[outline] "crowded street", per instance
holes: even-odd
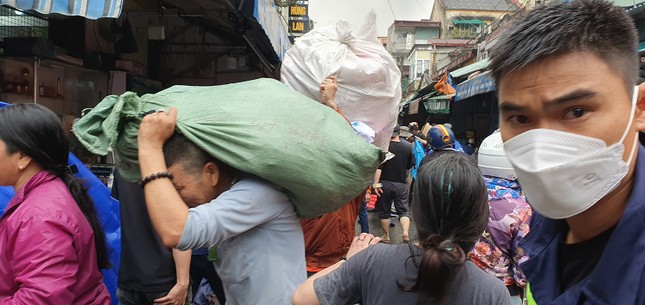
[[[215,0],[0,0],[0,250],[0,305],[390,305],[394,304],[525,305],[645,305],[645,16],[645,0]]]

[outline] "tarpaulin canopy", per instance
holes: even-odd
[[[280,60],[283,60],[287,50],[292,46],[286,29],[283,24],[277,7],[273,1],[261,0],[255,0],[253,16],[263,28],[269,39],[273,48]]]
[[[108,18],[117,18],[121,13],[123,5],[123,0],[50,0],[46,1],[28,0],[0,0],[0,5],[4,5],[27,11],[31,10],[36,11],[42,14],[51,14],[56,13],[64,15],[77,16],[81,16],[89,19]]]
[[[490,74],[490,72],[486,72],[468,80],[463,82],[456,86],[456,90],[455,101],[460,101],[479,94],[490,92],[496,90],[495,81]]]
[[[453,24],[468,24],[473,25],[482,24],[483,22],[483,20],[477,19],[454,19],[452,20]]]
[[[461,68],[453,71],[449,73],[453,78],[455,78],[463,76],[469,74],[473,72],[487,68],[490,62],[491,61],[487,58],[477,62]]]

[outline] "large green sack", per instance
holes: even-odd
[[[172,105],[178,109],[177,130],[214,157],[242,171],[256,175],[283,187],[301,217],[313,217],[335,210],[362,192],[369,184],[378,165],[383,160],[383,153],[376,147],[365,142],[338,113],[290,89],[278,81],[270,79],[260,79],[251,81],[227,85],[202,87],[190,86],[175,86],[160,92],[139,97],[134,93],[129,92],[119,96],[108,96],[73,126],[73,132],[79,140],[90,152],[105,156],[112,148],[116,154],[118,167],[125,178],[131,181],[140,179],[137,151],[137,134],[142,114],[148,111],[168,108]]]

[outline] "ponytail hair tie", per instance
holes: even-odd
[[[455,247],[454,242],[450,239],[446,239],[439,244],[438,248],[442,251],[448,252],[452,252],[455,251]]]

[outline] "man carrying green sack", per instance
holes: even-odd
[[[378,147],[368,144],[357,135],[345,120],[334,111],[272,79],[260,79],[251,81],[218,86],[175,86],[154,94],[148,94],[140,97],[130,92],[117,96],[108,96],[73,126],[74,135],[93,154],[106,155],[113,149],[117,158],[117,166],[125,179],[135,181],[141,178],[138,162],[137,136],[142,114],[172,107],[178,108],[177,130],[192,142],[211,156],[241,171],[255,175],[282,187],[295,207],[299,217],[315,217],[338,209],[345,203],[359,195],[369,184],[374,172],[384,155]]]
[[[291,294],[299,284],[306,279],[303,234],[295,211],[286,194],[278,187],[260,178],[240,172],[212,157],[175,131],[177,111],[174,107],[167,112],[157,112],[144,117],[139,130],[139,159],[147,206],[152,222],[165,245],[183,250],[217,246],[218,259],[213,263],[224,285],[228,304],[289,304]]]
[[[165,246],[186,249],[208,247],[218,252],[215,267],[224,285],[228,304],[290,304],[291,293],[306,278],[303,234],[297,216],[309,217],[332,211],[360,193],[369,183],[370,177],[384,156],[379,149],[364,142],[340,116],[332,110],[289,89],[278,82],[270,80],[257,80],[238,84],[210,87],[176,86],[155,94],[139,97],[131,93],[106,98],[91,112],[74,125],[75,134],[87,149],[103,155],[113,148],[117,156],[117,166],[132,179],[139,179],[145,193],[149,216]]]

